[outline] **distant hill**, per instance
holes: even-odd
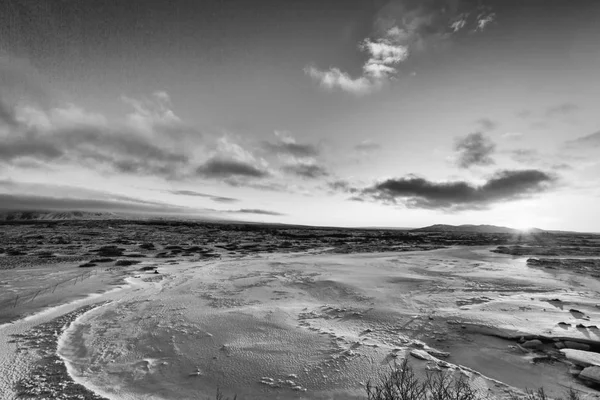
[[[501,233],[518,234],[524,232],[520,230],[506,227],[490,225],[454,225],[437,224],[412,230],[412,232],[461,232],[484,233]],[[527,231],[530,232],[534,232],[539,233],[544,231],[537,228],[534,228]]]
[[[26,221],[45,220],[49,221],[68,220],[101,220],[122,218],[118,215],[113,213],[107,212],[72,211],[28,211],[0,211],[0,221]]]

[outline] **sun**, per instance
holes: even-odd
[[[520,221],[517,223],[512,224],[512,227],[524,233],[527,233],[534,229],[534,224],[529,221]]]

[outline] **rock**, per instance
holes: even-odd
[[[425,351],[421,350],[415,350],[417,349],[410,351],[411,356],[412,356],[418,359],[428,361],[433,361],[434,359],[432,356]]]
[[[572,349],[561,349],[560,352],[564,354],[566,358],[574,363],[583,367],[596,366],[600,366],[600,354],[598,353],[580,350]]]
[[[566,347],[564,343],[559,341],[554,343],[554,347],[558,349],[564,349]]]
[[[429,354],[435,357],[437,357],[446,358],[450,356],[450,353],[438,350],[431,348],[427,348],[425,351]]]
[[[597,384],[600,384],[600,367],[596,366],[593,366],[585,368],[581,372],[578,377],[585,380],[590,381]]]
[[[578,376],[581,372],[583,370],[579,367],[575,366],[569,369],[569,373],[574,376]]]
[[[525,348],[532,349],[540,349],[543,345],[543,344],[540,340],[536,339],[532,339],[534,340],[531,340],[523,342],[521,346]]]
[[[564,341],[564,345],[568,348],[571,349],[582,350],[586,351],[590,349],[590,347],[588,344],[570,341]]]

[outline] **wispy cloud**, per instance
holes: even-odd
[[[207,198],[213,201],[221,203],[231,203],[238,202],[239,199],[228,197],[219,196],[188,190],[170,190],[166,192],[174,195],[185,196],[198,197]]]
[[[336,192],[340,192],[345,193],[354,194],[359,192],[359,189],[355,187],[349,182],[345,180],[340,179],[338,180],[332,181],[327,183],[327,186],[331,191]]]
[[[564,103],[558,104],[547,108],[545,112],[546,116],[549,117],[562,116],[566,115],[571,114],[579,110],[580,108],[579,106],[573,103],[566,102]]]
[[[510,140],[514,139],[518,139],[524,136],[525,135],[521,132],[513,131],[509,131],[504,133],[501,135],[502,138]]]
[[[495,152],[496,146],[490,139],[479,132],[477,132],[458,138],[455,145],[455,150],[457,153],[457,165],[461,168],[469,168],[473,166],[487,166],[495,163],[491,155]]]
[[[266,210],[260,209],[238,209],[240,210],[235,210],[225,211],[229,213],[244,214],[255,214],[260,215],[279,216],[283,216],[287,214],[285,214],[273,211]]]
[[[556,180],[555,176],[539,170],[509,170],[497,172],[481,185],[477,185],[464,181],[436,182],[412,175],[401,178],[386,180],[362,191],[359,198],[385,202],[389,204],[402,204],[410,208],[439,209],[449,211],[487,209],[491,204],[528,198],[548,190]]]
[[[449,36],[468,27],[473,27],[473,31],[481,31],[494,20],[495,14],[488,10],[483,8],[460,10],[453,4],[442,6],[432,6],[425,2],[411,2],[403,0],[392,0],[385,8],[383,15],[379,15],[375,22],[376,34],[371,38],[366,38],[358,44],[358,49],[368,57],[362,67],[362,74],[356,78],[336,67],[321,69],[314,65],[309,65],[304,68],[304,73],[327,89],[337,89],[358,95],[365,95],[378,90],[398,75],[398,65],[406,61],[414,50],[422,49],[429,40],[438,40]],[[455,9],[448,13],[448,8]]]
[[[535,149],[517,149],[510,151],[511,158],[516,161],[520,163],[527,164],[531,165],[532,164],[540,161],[542,157],[539,152]]]
[[[499,125],[496,121],[494,121],[489,118],[482,118],[476,121],[479,130],[486,132],[496,129]]]
[[[286,172],[303,178],[314,179],[324,177],[329,175],[329,173],[325,167],[314,162],[305,162],[301,161],[293,164],[284,165],[282,169]]]
[[[272,155],[276,155],[281,163],[281,171],[289,175],[293,175],[305,179],[314,179],[329,175],[326,167],[319,162],[320,149],[315,145],[308,143],[299,143],[289,132],[275,132],[276,141],[267,141],[263,143],[263,149]]]
[[[275,132],[276,141],[264,141],[263,146],[268,152],[284,156],[287,155],[295,157],[316,157],[319,153],[319,149],[314,145],[306,143],[298,143],[296,139],[291,134],[284,132]]]
[[[566,142],[567,147],[574,148],[593,148],[600,147],[600,130],[591,134],[579,137],[575,139]]]
[[[394,77],[398,72],[395,66],[408,58],[409,54],[409,48],[405,41],[404,35],[399,28],[393,27],[384,36],[374,40],[366,39],[359,44],[359,49],[370,56],[363,66],[363,72],[361,76],[353,78],[347,73],[343,72],[338,68],[332,67],[327,70],[322,70],[313,65],[305,67],[304,72],[319,83],[323,87],[329,89],[337,88],[358,95],[364,95],[381,88],[383,84]]]
[[[354,146],[355,150],[360,152],[365,153],[376,151],[381,149],[381,145],[369,139],[366,139]]]
[[[17,210],[22,211],[26,210],[47,211],[61,210],[66,211],[103,211],[168,214],[179,213],[190,213],[199,211],[185,207],[174,206],[169,204],[151,203],[145,201],[117,199],[112,200],[104,199],[77,198],[69,197],[59,197],[39,195],[0,193],[0,210]]]

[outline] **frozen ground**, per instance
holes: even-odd
[[[75,322],[61,340],[58,353],[68,361],[75,379],[111,399],[136,399],[211,398],[219,386],[227,395],[237,393],[242,399],[286,398],[335,399],[364,398],[364,382],[387,370],[399,359],[409,356],[418,369],[450,369],[469,376],[475,386],[502,396],[508,388],[500,382],[522,389],[543,386],[556,396],[570,386],[586,392],[595,393],[569,374],[569,364],[555,360],[552,343],[532,353],[515,340],[521,337],[557,338],[593,344],[600,343],[599,330],[588,327],[600,323],[598,281],[580,275],[528,267],[525,259],[490,252],[488,247],[468,247],[419,252],[354,254],[271,254],[235,259],[180,263],[158,268],[161,274],[143,273],[135,274],[136,287],[118,292],[112,303],[92,311]]]

